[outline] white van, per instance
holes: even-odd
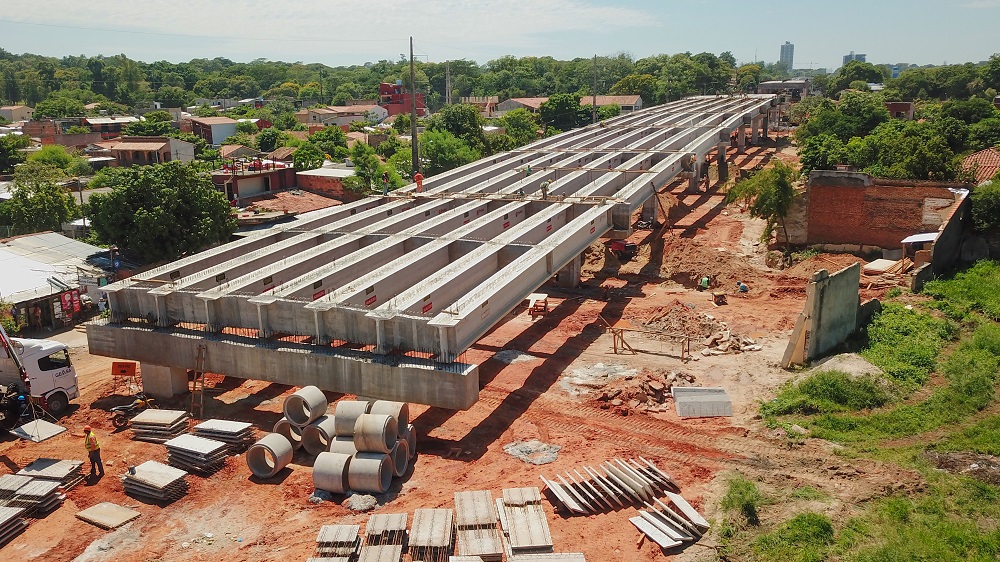
[[[77,375],[71,361],[68,347],[64,344],[51,340],[10,338],[11,346],[23,365],[27,374],[31,397],[44,408],[53,415],[57,417],[64,413],[70,401],[79,397],[79,389]],[[0,348],[0,385],[15,385],[20,392],[28,391],[15,364],[7,354]]]

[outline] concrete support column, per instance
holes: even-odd
[[[658,200],[654,190],[654,195],[652,196],[643,203],[641,214],[642,220],[652,222],[657,219],[658,211]]]
[[[374,353],[378,355],[387,355],[388,349],[385,334],[385,329],[383,319],[376,319],[376,346]]]
[[[729,174],[728,167],[727,154],[728,142],[721,142],[718,146],[717,162],[718,166],[720,182],[725,182],[728,178]]]
[[[762,119],[762,136],[768,139],[769,131],[769,114],[765,114]]]
[[[696,170],[692,174],[688,181],[687,193],[695,194],[700,193],[700,186],[701,178],[700,173]]]
[[[746,144],[745,139],[745,135],[744,126],[740,125],[737,130],[737,134],[738,148],[737,154],[741,155],[745,153]]]
[[[580,256],[575,256],[563,269],[559,270],[558,281],[560,288],[578,288],[580,285],[582,265],[582,260]]]
[[[167,367],[144,362],[140,362],[140,367],[143,389],[148,394],[156,398],[167,399],[175,395],[188,393],[188,375],[186,369],[174,367]]]
[[[755,145],[759,144],[760,138],[760,131],[759,127],[761,120],[760,116],[755,116],[751,121],[751,142]]]

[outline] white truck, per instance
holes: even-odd
[[[52,340],[9,338],[0,327],[0,336],[3,340],[3,344],[0,348],[0,385],[31,396],[33,401],[57,417],[64,413],[70,401],[79,397],[78,377],[71,362],[68,346]]]

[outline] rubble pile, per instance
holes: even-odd
[[[759,351],[763,348],[750,338],[732,332],[727,324],[710,315],[697,312],[692,305],[682,303],[675,299],[672,303],[656,309],[643,324],[645,328],[675,334],[688,335],[694,338],[705,338],[700,342],[696,339],[692,339],[692,348],[700,343],[705,347],[700,353],[705,356],[752,351]]]
[[[724,329],[707,337],[703,342],[705,347],[701,353],[706,356],[753,351],[760,351],[762,346],[749,337],[733,334],[729,329]]]
[[[640,412],[665,412],[671,408],[666,404],[671,399],[671,388],[675,386],[696,386],[694,374],[679,372],[656,372],[644,370],[637,375],[631,375],[612,381],[596,397],[597,404],[600,408],[614,411],[623,415]]]

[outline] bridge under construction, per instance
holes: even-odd
[[[479,390],[478,366],[461,362],[462,353],[533,292],[556,275],[561,286],[579,284],[582,252],[601,237],[628,235],[635,211],[655,220],[658,188],[684,176],[697,188],[699,166],[710,152],[717,152],[721,178],[727,174],[726,150],[735,131],[741,149],[746,135],[766,135],[774,96],[694,97],[630,113],[481,160],[426,180],[419,194],[414,186],[299,216],[296,222],[277,226],[106,286],[111,317],[87,325],[90,353],[140,361],[146,390],[156,395],[186,392],[189,369],[295,385],[315,385],[330,391],[465,410],[477,401]]]

